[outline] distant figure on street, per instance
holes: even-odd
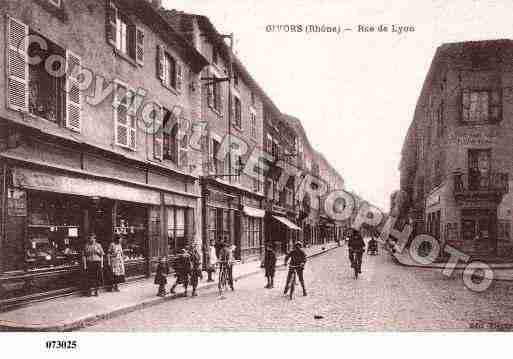
[[[357,266],[358,272],[361,273],[362,256],[365,249],[365,243],[359,231],[353,228],[352,227],[350,234],[348,244],[349,254],[349,258],[351,263],[351,267],[354,268]]]
[[[96,240],[96,236],[93,232],[89,237],[82,254],[83,266],[86,276],[87,292],[87,296],[92,296],[90,295],[98,296],[98,290],[102,282],[103,264],[103,257],[105,254],[101,245]]]
[[[284,295],[287,295],[289,288],[289,283],[293,274],[295,270],[303,290],[303,296],[307,295],[306,287],[305,287],[303,275],[304,267],[307,261],[306,254],[302,249],[302,245],[299,241],[294,244],[294,249],[287,254],[284,262],[286,266],[288,261],[290,258],[290,265],[287,277],[286,284],[284,291]]]
[[[184,296],[187,296],[187,292],[190,272],[191,272],[191,259],[189,254],[186,249],[182,249],[176,259],[174,265],[176,281],[170,289],[170,293],[173,294],[175,293],[175,289],[177,285],[182,284],[184,287]]]
[[[167,283],[167,276],[169,273],[169,265],[168,265],[166,257],[162,257],[159,259],[159,263],[157,267],[156,274],[154,282],[157,285],[159,285],[158,290],[157,296],[159,296],[163,297],[166,295],[166,291],[165,287]]]
[[[199,282],[199,278],[202,278],[201,263],[201,258],[199,253],[194,245],[190,245],[189,252],[191,260],[191,264],[190,281],[192,288],[192,296],[197,296],[196,290]]]
[[[267,243],[266,247],[263,261],[263,265],[265,269],[265,274],[267,281],[267,285],[264,287],[269,289],[274,287],[274,282],[275,270],[277,258],[272,243]]]
[[[207,282],[212,282],[214,281],[213,276],[213,274],[215,271],[217,261],[218,261],[216,252],[215,241],[211,240],[209,245],[208,248],[208,262],[206,268],[208,276]]]

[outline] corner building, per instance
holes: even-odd
[[[428,233],[440,240],[442,244],[450,244],[474,258],[511,258],[513,247],[511,232],[512,199],[510,191],[513,151],[511,144],[513,139],[513,99],[511,93],[513,81],[513,42],[509,40],[483,41],[445,44],[437,49],[417,103],[413,121],[409,129],[403,146],[401,165],[401,189],[408,197],[407,221],[413,225],[416,234]]]

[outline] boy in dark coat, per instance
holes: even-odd
[[[265,253],[264,256],[264,261],[265,275],[267,279],[267,285],[264,287],[268,289],[273,288],[274,284],[274,279],[276,263],[277,260],[275,251],[272,244],[268,243],[266,247]]]
[[[175,274],[176,279],[175,284],[174,283],[170,290],[171,295],[175,293],[175,289],[178,284],[182,284],[184,287],[184,295],[187,296],[187,292],[189,277],[191,270],[191,259],[189,254],[186,249],[182,249],[180,254],[178,255],[174,264]]]
[[[165,287],[167,283],[167,276],[169,273],[169,267],[167,261],[165,257],[161,257],[156,271],[156,274],[154,282],[155,284],[159,285],[158,293],[157,296],[161,296],[161,297],[165,296],[166,292]]]

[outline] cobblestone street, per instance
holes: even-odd
[[[235,292],[229,292],[224,299],[220,299],[215,289],[201,291],[199,297],[182,298],[106,321],[84,329],[90,331],[242,330],[375,330],[468,330],[473,328],[494,327],[510,328],[513,321],[513,306],[510,299],[513,286],[510,282],[497,282],[485,293],[474,293],[465,288],[459,274],[447,279],[438,271],[405,267],[394,264],[388,254],[383,252],[378,256],[364,256],[362,276],[358,280],[354,280],[349,266],[346,247],[342,247],[310,260],[304,272],[309,296],[303,297],[299,289],[293,302],[282,295],[286,271],[278,270],[274,289],[264,289],[264,275],[255,275],[239,280],[236,284]]]

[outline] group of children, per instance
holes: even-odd
[[[173,264],[175,271],[176,280],[170,290],[171,295],[175,293],[176,285],[183,284],[185,291],[184,293],[186,297],[189,283],[192,285],[192,296],[197,296],[196,291],[199,279],[202,278],[201,261],[200,255],[194,246],[190,246],[189,249],[182,249]],[[274,280],[277,257],[274,247],[270,242],[266,246],[265,251],[261,265],[265,270],[265,275],[267,282],[265,288],[269,289],[274,287]],[[170,271],[166,257],[161,257],[157,269],[154,283],[159,286],[157,295],[162,297],[166,295],[167,276]],[[296,265],[301,264],[303,267],[306,260],[306,256],[301,248],[299,241],[295,246],[294,250],[288,254],[285,259],[285,264],[290,257],[292,259],[291,264]],[[297,270],[304,293],[306,295],[301,268]],[[221,252],[219,260],[230,261],[229,255],[223,256]],[[296,251],[302,259],[299,263],[293,263],[296,256]],[[233,279],[230,265],[230,276],[229,281],[233,291]],[[209,271],[209,280],[211,280],[211,271]]]
[[[188,250],[186,249],[182,249],[176,258],[173,264],[175,271],[176,280],[170,290],[170,294],[175,294],[175,288],[181,283],[184,287],[184,295],[187,296],[188,285],[192,285],[192,296],[197,296],[196,290],[200,278],[202,278],[201,263],[201,258],[199,253],[195,247],[191,245]],[[157,296],[165,297],[166,293],[167,276],[170,271],[169,265],[166,257],[161,257],[157,268],[154,283],[159,286]]]

